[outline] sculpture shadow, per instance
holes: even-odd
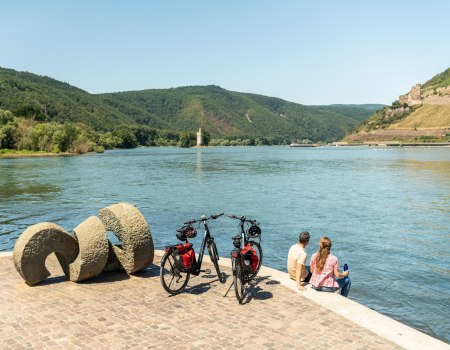
[[[41,282],[37,284],[32,286],[33,287],[40,287],[64,282],[69,281],[65,275],[61,275],[59,276],[52,276],[48,277]]]
[[[128,275],[124,272],[102,272],[102,273],[87,280],[81,281],[76,283],[89,285],[90,284],[111,283],[130,279],[130,276]]]
[[[158,277],[160,274],[160,267],[159,265],[151,264],[144,269],[136,272],[136,273],[133,274],[133,276],[141,278],[145,278]]]

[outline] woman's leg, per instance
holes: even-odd
[[[340,288],[336,287],[316,287],[312,286],[312,288],[318,291],[329,292],[334,292]]]
[[[349,277],[343,277],[345,278],[336,279],[336,281],[339,285],[341,289],[341,295],[345,297],[347,297],[350,290],[351,285],[351,281]]]

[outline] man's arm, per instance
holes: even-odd
[[[301,263],[297,263],[296,272],[296,276],[297,288],[300,290],[306,290],[306,289],[301,283],[301,277],[303,274],[303,269],[306,267],[302,264]]]

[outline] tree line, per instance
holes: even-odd
[[[107,149],[134,148],[141,146],[167,146],[190,147],[196,146],[197,140],[196,131],[176,131],[153,128],[149,126],[137,125],[120,125],[111,132],[99,132],[82,123],[71,123],[43,122],[35,118],[17,117],[11,111],[0,109],[0,149],[23,151],[35,151],[57,153],[65,152],[72,153],[102,152]],[[289,141],[280,138],[232,138],[212,139],[209,131],[203,131],[202,145],[218,146],[259,145],[285,144]]]

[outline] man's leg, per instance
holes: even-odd
[[[304,280],[304,282],[309,283],[309,282],[311,278],[312,274],[310,270],[310,266],[305,266],[306,270],[307,268],[308,274]]]

